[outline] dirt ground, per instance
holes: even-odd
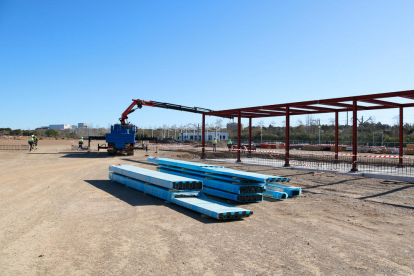
[[[109,157],[104,153],[72,151],[70,141],[44,141],[36,152],[16,151],[0,151],[0,275],[375,275],[414,275],[414,184],[341,175],[235,164],[223,164],[227,167],[292,178],[291,185],[303,187],[303,195],[283,201],[268,200],[258,203],[237,205],[255,212],[253,216],[237,221],[222,221],[201,217],[199,213],[175,205],[108,180],[108,166],[112,164],[128,164],[156,170],[155,165],[146,162],[145,151],[137,151],[135,156]],[[184,156],[182,152],[160,152],[157,156],[173,157]]]

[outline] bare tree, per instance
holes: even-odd
[[[217,139],[217,131],[220,132],[223,127],[223,120],[221,119],[217,119],[214,124],[215,131],[215,135]],[[219,138],[218,140],[220,140]]]
[[[262,120],[260,120],[257,124],[258,127],[260,127],[261,133],[261,144],[262,142],[263,131],[264,121]]]

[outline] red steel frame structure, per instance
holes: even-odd
[[[338,126],[338,122],[339,112],[344,112],[353,111],[353,160],[352,171],[357,171],[357,111],[399,108],[400,117],[399,128],[399,164],[402,165],[403,149],[403,107],[414,107],[414,102],[406,103],[401,103],[393,102],[392,99],[402,98],[408,99],[414,101],[414,90],[365,95],[309,101],[251,107],[207,112],[203,112],[203,124],[202,128],[204,134],[205,128],[205,116],[238,117],[238,147],[237,162],[241,162],[240,157],[241,133],[241,118],[249,118],[249,150],[251,150],[251,133],[252,119],[255,118],[286,116],[286,135],[285,158],[285,166],[290,166],[289,151],[290,138],[289,140],[290,116],[295,115],[301,115],[327,113],[335,113],[335,159],[338,160],[338,139],[339,135]],[[204,158],[205,138],[202,134],[202,158]],[[372,105],[368,106],[360,103],[367,103]],[[382,99],[390,99],[392,100],[380,100]]]

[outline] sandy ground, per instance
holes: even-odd
[[[291,185],[302,187],[304,192],[300,197],[283,201],[269,200],[253,204],[238,205],[254,211],[254,216],[238,221],[217,221],[211,218],[201,217],[199,213],[171,204],[108,180],[108,166],[112,164],[129,164],[156,170],[155,166],[147,162],[143,151],[136,151],[136,156],[109,157],[105,154],[70,151],[70,141],[52,141],[40,145],[34,154],[23,151],[0,151],[0,275],[369,275],[414,275],[414,184],[349,176],[234,164],[226,164],[227,167],[278,175],[291,178]],[[162,152],[156,156],[177,156],[183,153]]]

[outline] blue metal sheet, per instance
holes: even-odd
[[[226,181],[232,183],[236,182],[240,184],[259,184],[263,184],[263,182],[258,181],[254,180],[244,179],[235,179],[230,176],[223,175],[211,174],[205,172],[189,169],[172,166],[159,165],[159,168],[160,167],[168,169],[172,169],[183,173],[184,174],[188,173],[188,174],[195,175],[203,177],[207,177],[216,179],[217,180]]]
[[[264,193],[263,191],[263,196],[269,197],[272,198],[279,199],[283,200],[288,198],[288,194],[284,192],[275,191],[267,190]]]
[[[281,184],[268,183],[266,186],[266,190],[269,190],[283,192],[287,193],[289,197],[295,197],[300,195],[302,191],[301,188],[297,187],[289,186]]]
[[[165,168],[163,167],[156,168],[161,172],[182,176],[182,175],[187,176],[191,178],[203,181],[203,187],[208,187],[225,191],[230,192],[236,194],[251,194],[262,193],[264,189],[264,184],[234,184],[227,182],[218,180],[206,179],[210,176],[203,175],[205,176],[200,176],[192,174],[192,172],[188,171],[184,171],[170,167]]]
[[[228,199],[239,202],[255,202],[262,201],[263,199],[263,195],[261,194],[244,194],[242,195],[238,194],[234,194],[227,192],[218,190],[204,186],[202,191],[206,194],[212,195],[214,196],[223,198]]]
[[[109,177],[110,179],[141,191],[171,202],[184,207],[217,219],[239,219],[244,217],[248,217],[254,213],[252,211],[219,202],[214,201],[205,197],[203,193],[199,191],[191,192],[171,192],[162,188],[155,186],[148,185],[143,182],[125,177],[125,176],[110,172]]]
[[[276,176],[265,175],[256,173],[241,171],[236,170],[227,168],[209,167],[199,166],[198,163],[190,162],[186,162],[186,167],[182,166],[182,162],[177,160],[165,158],[160,159],[156,158],[149,157],[147,160],[154,163],[165,165],[178,167],[182,168],[187,168],[213,174],[225,175],[229,177],[233,177],[237,178],[254,180],[261,182],[274,182],[289,181],[289,178],[283,178]]]
[[[221,166],[192,162],[184,161],[180,160],[176,160],[167,158],[155,157],[149,157],[147,160],[151,162],[152,162],[164,165],[170,165],[172,160],[173,162],[181,167],[182,168],[195,169],[203,167],[210,168],[224,168]]]
[[[202,181],[185,177],[180,176],[176,176],[169,174],[164,173],[128,165],[123,165],[121,166],[110,166],[109,170],[113,172],[145,182],[160,186],[165,188],[177,190],[202,190]]]

